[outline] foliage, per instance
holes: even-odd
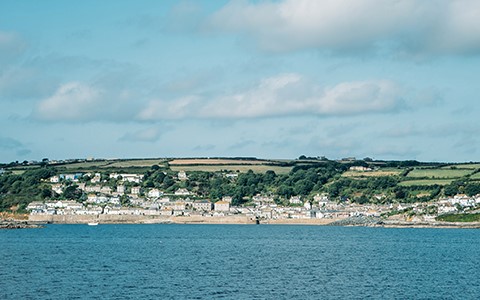
[[[8,210],[12,207],[19,206],[22,211],[31,201],[44,199],[51,196],[51,192],[46,190],[49,188],[43,184],[41,181],[55,175],[55,170],[51,168],[41,168],[37,169],[26,170],[22,175],[10,174],[5,174],[0,177],[0,211]]]
[[[449,214],[441,215],[436,218],[438,221],[453,222],[480,222],[480,213],[468,214],[464,213],[462,214]]]
[[[480,193],[480,182],[474,178],[478,170],[462,168],[453,165],[422,163],[415,161],[375,161],[368,159],[358,161],[338,162],[322,158],[301,156],[298,160],[273,162],[253,160],[243,160],[234,165],[235,160],[231,159],[222,161],[229,164],[217,165],[221,159],[207,161],[215,163],[210,166],[201,165],[176,166],[170,169],[165,161],[160,159],[140,160],[80,162],[47,167],[31,166],[16,162],[4,166],[7,172],[0,176],[0,210],[7,210],[14,206],[19,206],[22,210],[30,201],[50,199],[75,199],[79,202],[86,197],[76,186],[68,183],[63,195],[57,195],[51,190],[51,185],[43,180],[56,174],[80,172],[95,169],[94,173],[101,173],[103,179],[107,182],[102,184],[113,188],[120,183],[120,179],[109,178],[110,172],[143,174],[144,178],[141,184],[127,182],[122,183],[128,190],[133,186],[142,186],[145,190],[156,188],[166,193],[172,193],[181,188],[186,188],[202,197],[215,201],[227,196],[232,197],[233,206],[248,202],[257,194],[269,195],[278,203],[288,203],[288,199],[294,195],[311,200],[316,193],[327,193],[332,200],[341,201],[348,200],[357,203],[389,203],[394,201],[409,202],[427,201],[443,196],[452,196],[461,192],[471,196]],[[351,166],[367,166],[376,169],[364,176],[356,172],[350,176],[344,176]],[[188,172],[188,180],[177,179],[177,172],[183,169]],[[80,182],[87,182],[91,178],[83,177]],[[122,203],[128,205],[128,198],[124,197]],[[14,173],[9,170],[23,173]]]

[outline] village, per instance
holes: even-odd
[[[427,202],[411,203],[377,204],[359,204],[346,201],[335,201],[326,194],[314,194],[310,199],[297,196],[289,197],[287,205],[281,205],[275,202],[275,195],[255,195],[246,204],[239,206],[232,205],[232,197],[226,195],[219,200],[213,201],[200,197],[193,192],[183,188],[179,188],[173,193],[166,193],[156,188],[146,188],[140,187],[144,176],[140,174],[126,174],[110,173],[108,179],[115,179],[118,184],[113,187],[106,184],[107,180],[99,173],[73,174],[64,174],[50,177],[47,182],[56,194],[61,195],[67,188],[73,184],[87,196],[82,200],[65,199],[48,201],[33,201],[26,208],[32,216],[51,216],[55,215],[72,216],[97,216],[101,215],[120,216],[132,215],[137,216],[160,216],[191,217],[196,216],[207,217],[224,217],[243,216],[251,219],[264,220],[308,219],[337,220],[352,217],[381,217],[393,219],[413,221],[434,221],[437,216],[442,214],[467,211],[476,209],[480,204],[480,195],[469,197],[463,194]],[[183,181],[188,180],[188,176],[183,170],[177,173],[177,179]],[[81,178],[89,178],[86,182]]]

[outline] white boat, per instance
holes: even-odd
[[[100,223],[96,222],[91,222],[87,223],[89,226],[96,226]]]

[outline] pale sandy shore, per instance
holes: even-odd
[[[67,224],[86,224],[92,222],[96,222],[100,224],[257,224],[257,220],[253,218],[245,216],[228,216],[224,217],[218,216],[214,217],[200,216],[146,216],[124,215],[120,216],[116,215],[100,215],[96,216],[80,215],[29,215],[29,222],[40,223]],[[378,227],[391,228],[480,228],[480,222],[465,223],[457,222],[411,222],[386,220],[384,221],[368,224],[346,224],[342,226]],[[334,223],[345,219],[260,219],[258,224],[283,225],[337,225]]]

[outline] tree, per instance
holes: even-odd
[[[465,187],[465,193],[469,196],[473,196],[479,194],[480,194],[480,184],[474,183],[468,183]]]
[[[405,199],[407,195],[407,194],[403,188],[398,187],[395,191],[395,198],[398,199]]]
[[[71,185],[64,189],[63,195],[66,199],[79,200],[81,199],[83,193],[81,190],[80,191],[76,185]]]

